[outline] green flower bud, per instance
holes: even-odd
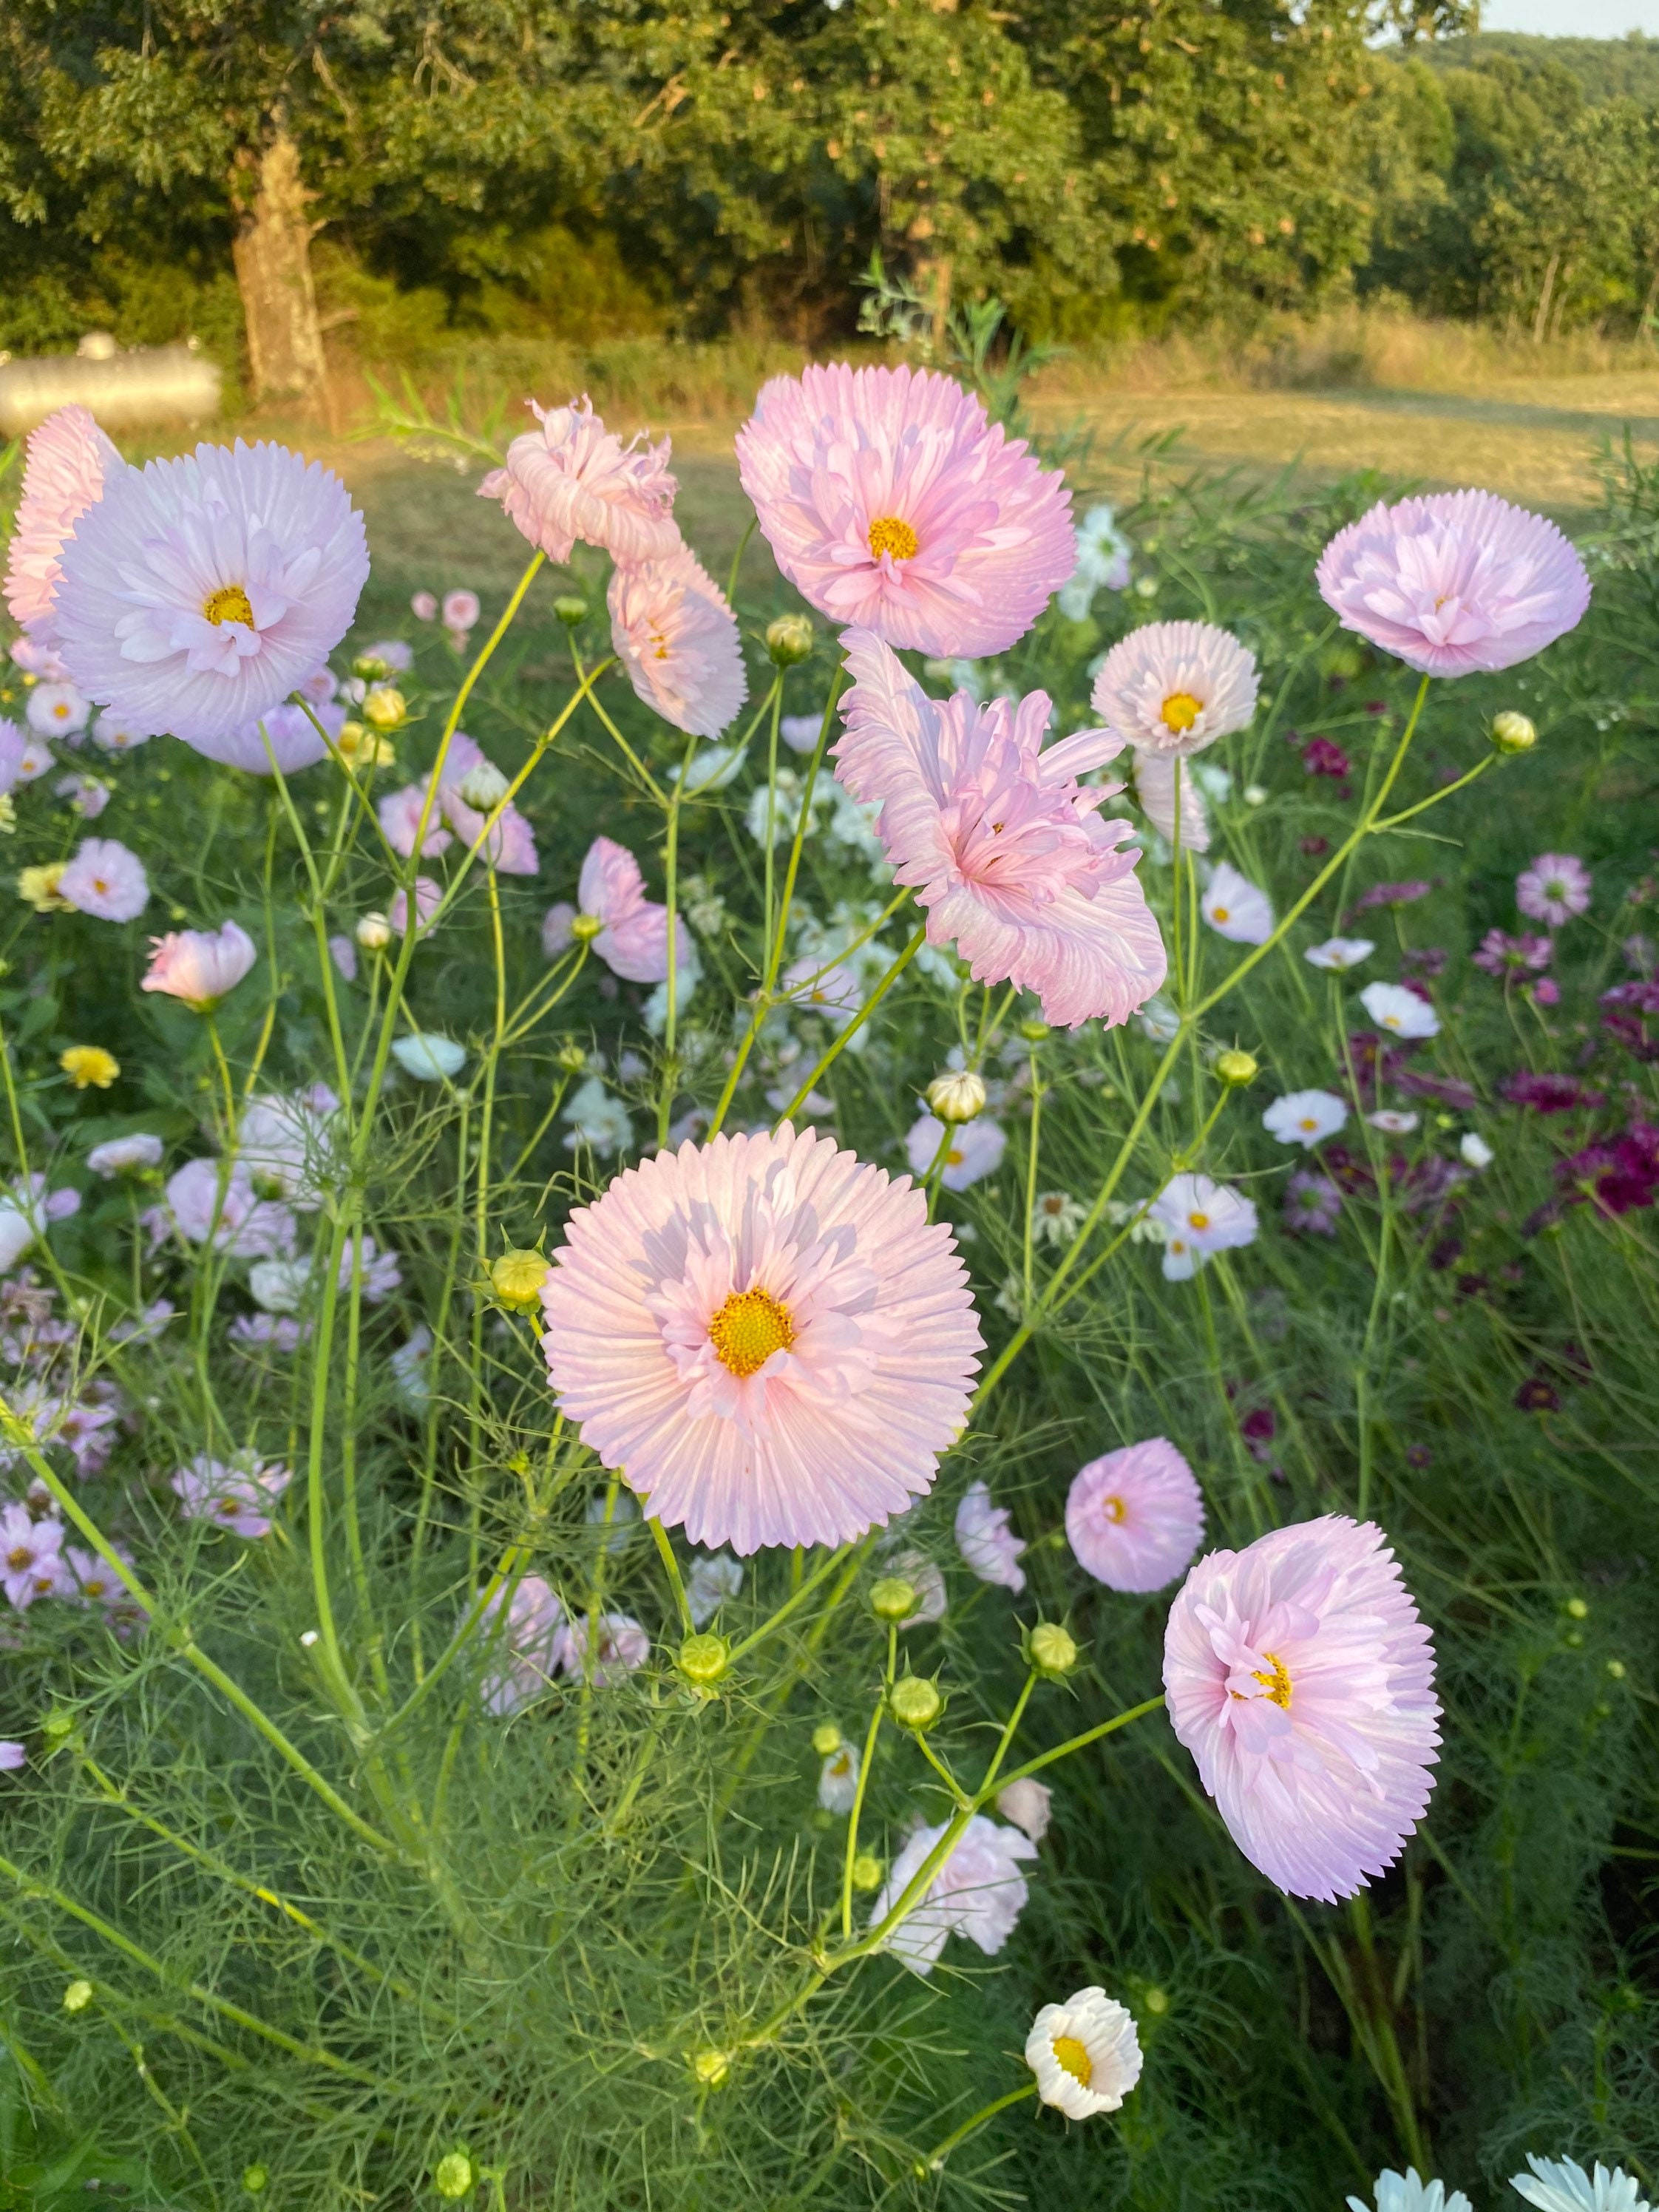
[[[691,2059],[692,2072],[698,2083],[706,2087],[719,2087],[728,2079],[731,2070],[731,2058],[729,2053],[715,2049],[708,2049],[696,2053]]]
[[[1160,1986],[1153,1985],[1148,1987],[1144,1993],[1142,2002],[1146,2010],[1155,2015],[1161,2015],[1169,2010],[1170,2001],[1167,1992]]]
[[[1566,1601],[1565,1611],[1575,1620],[1582,1620],[1589,1616],[1589,1608],[1587,1601],[1581,1597],[1576,1596]]]
[[[586,1048],[573,1040],[560,1047],[554,1058],[556,1066],[562,1072],[571,1073],[580,1073],[586,1068],[587,1057]]]
[[[601,933],[605,926],[603,919],[598,916],[579,913],[573,916],[568,926],[572,939],[578,943],[589,943]]]
[[[935,1723],[944,1711],[944,1700],[935,1683],[927,1678],[906,1675],[895,1684],[888,1699],[889,1710],[896,1722],[903,1728],[920,1733]]]
[[[1042,1622],[1030,1628],[1026,1641],[1028,1662],[1037,1672],[1054,1679],[1063,1678],[1077,1666],[1079,1656],[1079,1646],[1066,1628],[1056,1623]]]
[[[854,1857],[851,1872],[854,1888],[860,1893],[868,1893],[879,1887],[885,1872],[884,1861],[872,1854],[862,1851]]]
[[[809,658],[813,648],[814,631],[812,623],[804,615],[793,614],[778,617],[769,626],[765,634],[767,650],[775,665],[781,668],[802,663]]]
[[[457,2151],[447,2154],[439,2160],[434,2174],[434,2184],[440,2196],[451,2200],[457,2200],[469,2194],[474,2186],[477,2177],[473,2163],[465,2153]]]
[[[1243,1087],[1252,1083],[1261,1071],[1255,1057],[1247,1051],[1236,1048],[1220,1052],[1214,1062],[1214,1071],[1219,1081],[1231,1087]]]
[[[1039,1020],[1034,1018],[1022,1021],[1019,1026],[1019,1036],[1030,1043],[1042,1043],[1049,1035],[1049,1025]]]
[[[696,1633],[686,1638],[680,1646],[678,1656],[678,1669],[690,1683],[699,1689],[708,1687],[720,1680],[727,1672],[730,1661],[730,1647],[726,1638],[713,1633]]]
[[[811,1737],[811,1747],[815,1754],[820,1758],[830,1757],[842,1747],[843,1739],[838,1727],[833,1723],[822,1723],[815,1729]]]
[[[83,1978],[76,1978],[70,1983],[65,1989],[63,1998],[64,2008],[71,2014],[81,2013],[92,2002],[94,1989],[91,1982]]]
[[[1504,710],[1494,717],[1490,732],[1491,742],[1498,752],[1507,755],[1519,755],[1531,750],[1537,744],[1538,733],[1531,719],[1515,710]]]
[[[976,1117],[985,1108],[988,1094],[985,1081],[976,1072],[951,1070],[937,1077],[927,1085],[926,1097],[929,1109],[941,1122],[951,1125],[964,1123]]]
[[[878,1579],[870,1592],[870,1603],[878,1619],[890,1622],[902,1621],[915,1611],[918,1601],[916,1590],[909,1582],[896,1576]]]
[[[526,1249],[512,1249],[498,1256],[490,1266],[490,1284],[497,1301],[510,1310],[521,1313],[532,1310],[538,1305],[540,1291],[549,1272],[550,1264],[542,1253]]]
[[[243,2188],[249,2194],[258,2196],[266,2190],[269,2181],[268,2169],[262,2164],[252,2164],[245,2169],[241,2177]]]
[[[586,602],[580,597],[568,594],[562,594],[554,600],[554,611],[558,620],[566,626],[574,629],[586,618],[588,611]]]

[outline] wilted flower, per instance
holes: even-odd
[[[913,1173],[920,1180],[927,1177],[942,1146],[945,1146],[939,1180],[945,1188],[959,1193],[997,1170],[1006,1149],[1006,1135],[1001,1123],[985,1116],[966,1124],[944,1125],[931,1114],[922,1114],[911,1126],[906,1136],[906,1153]]]
[[[1581,860],[1571,854],[1544,854],[1537,858],[1516,879],[1516,903],[1521,914],[1557,927],[1586,911],[1589,904],[1593,878]]]
[[[1435,887],[1425,879],[1410,879],[1406,881],[1382,883],[1370,886],[1358,899],[1356,910],[1360,911],[1383,907],[1398,907],[1415,902],[1428,896]]]
[[[1305,950],[1304,958],[1317,968],[1333,972],[1343,972],[1360,963],[1372,953],[1376,946],[1372,940],[1334,937],[1319,945]]]
[[[1164,1588],[1186,1568],[1204,1537],[1203,1497],[1185,1457],[1168,1439],[1155,1437],[1116,1449],[1084,1465],[1069,1486],[1065,1520],[1067,1541],[1079,1562],[1094,1578],[1117,1591],[1141,1594]]]
[[[1116,523],[1112,507],[1099,503],[1090,509],[1077,526],[1077,558],[1073,574],[1057,593],[1060,610],[1070,621],[1081,622],[1087,618],[1097,592],[1103,588],[1116,592],[1126,590],[1130,581],[1132,549]]]
[[[563,407],[544,409],[533,401],[527,403],[541,427],[511,441],[503,467],[484,477],[478,495],[498,499],[522,535],[556,563],[566,562],[577,539],[608,551],[620,565],[666,559],[681,542],[672,509],[678,486],[669,470],[670,441],[651,447],[640,433],[628,446],[606,428],[586,395]],[[450,629],[465,630],[478,620],[478,602],[470,592],[465,621],[454,603],[464,595],[452,593],[444,600],[444,620]]]
[[[1033,1843],[1040,1843],[1047,1833],[1052,1817],[1052,1790],[1028,1775],[1006,1784],[998,1793],[994,1802],[998,1812],[1027,1835]]]
[[[598,1616],[589,1669],[589,1626],[586,1617],[577,1616],[568,1623],[566,1671],[574,1677],[587,1676],[597,1687],[617,1686],[649,1656],[650,1639],[646,1631],[629,1615],[606,1611]]]
[[[1265,944],[1273,933],[1275,921],[1268,896],[1224,860],[1216,866],[1200,902],[1200,911],[1208,925],[1230,941],[1255,945]]]
[[[932,373],[836,364],[768,381],[736,442],[741,479],[782,572],[820,611],[894,645],[944,657],[1000,653],[1023,634],[1075,567],[1075,541],[1063,476],[1042,469],[1024,444],[988,424],[983,403],[952,378]]]
[[[1296,1144],[1306,1150],[1344,1127],[1347,1118],[1347,1104],[1335,1094],[1316,1088],[1285,1095],[1271,1103],[1261,1116],[1263,1127],[1282,1144]]]
[[[1140,2077],[1142,2057],[1133,2015],[1099,1986],[1091,1985],[1074,1993],[1064,2004],[1048,2003],[1038,2011],[1024,2046],[1025,2062],[1036,2075],[1039,2099],[1076,2121],[1119,2109]]]
[[[217,932],[186,930],[151,940],[155,951],[140,988],[178,998],[198,1012],[208,1012],[247,974],[258,958],[257,948],[249,935],[234,921],[227,921]]]
[[[1489,1166],[1496,1157],[1492,1149],[1476,1132],[1465,1132],[1459,1142],[1460,1157],[1467,1165],[1480,1171]]]
[[[1233,635],[1212,624],[1192,622],[1149,623],[1130,632],[1109,650],[1095,679],[1090,703],[1108,726],[1146,755],[1190,756],[1248,725],[1255,714],[1259,682],[1255,659]]]
[[[1006,1944],[1030,1895],[1018,1863],[1036,1856],[1036,1846],[1023,1833],[975,1814],[921,1900],[886,1938],[884,1945],[915,1972],[927,1976],[938,1960],[949,1934],[968,1936],[988,1956],[995,1956]],[[872,1908],[870,1925],[874,1928],[884,1919],[945,1834],[945,1824],[915,1829],[896,1857]]]
[[[738,629],[723,592],[684,544],[659,560],[615,568],[608,592],[614,647],[641,700],[678,730],[703,738],[714,738],[731,723],[748,693]]]
[[[1064,1246],[1074,1241],[1087,1217],[1085,1206],[1069,1194],[1060,1190],[1037,1194],[1031,1210],[1032,1233],[1036,1242]]]
[[[901,1510],[932,1485],[939,1455],[958,1432],[981,1340],[949,1230],[927,1223],[925,1200],[811,1130],[782,1129],[664,1152],[618,1176],[599,1200],[574,1212],[542,1297],[549,1322],[544,1342],[558,1401],[605,1466],[620,1469],[665,1526],[683,1526],[690,1540],[749,1553],[762,1545],[844,1541]]]
[[[189,1243],[203,1243],[211,1236],[216,1248],[238,1256],[254,1258],[276,1255],[292,1250],[295,1235],[295,1219],[287,1206],[258,1198],[245,1168],[239,1163],[227,1171],[219,1161],[200,1157],[184,1164],[168,1181],[165,1188],[167,1212],[163,1218]]]
[[[91,838],[83,840],[59,874],[53,887],[56,897],[66,905],[97,918],[122,923],[136,919],[148,903],[149,890],[147,874],[138,857],[118,840]]]
[[[1272,1531],[1240,1552],[1218,1550],[1195,1565],[1170,1609],[1165,1635],[1164,1680],[1170,1718],[1239,1848],[1254,1865],[1289,1893],[1332,1901],[1352,1895],[1395,1861],[1426,1806],[1439,1738],[1431,1641],[1379,1528],[1334,1515]]]
[[[1369,1125],[1389,1135],[1401,1136],[1411,1133],[1418,1127],[1419,1118],[1415,1112],[1398,1109],[1382,1109],[1370,1113],[1365,1117]]]
[[[282,1465],[262,1465],[254,1455],[244,1452],[228,1462],[200,1454],[175,1473],[170,1481],[185,1518],[207,1520],[252,1541],[270,1533],[270,1510],[291,1481],[291,1471]]]
[[[1362,1006],[1377,1028],[1407,1041],[1425,1040],[1439,1033],[1440,1021],[1432,1006],[1414,991],[1400,985],[1379,982],[1370,985],[1359,994]]]
[[[994,1505],[984,1480],[976,1480],[969,1486],[957,1507],[954,1527],[957,1545],[963,1559],[980,1580],[1006,1588],[1018,1594],[1025,1588],[1025,1574],[1018,1563],[1026,1547],[1012,1531],[1010,1510]]]

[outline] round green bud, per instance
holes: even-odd
[[[827,1722],[819,1724],[812,1732],[811,1747],[815,1754],[821,1758],[830,1757],[842,1747],[843,1740],[839,1728],[833,1723]]]
[[[1243,1087],[1253,1083],[1261,1070],[1255,1057],[1247,1051],[1235,1048],[1222,1051],[1214,1061],[1214,1071],[1219,1081],[1231,1087]]]
[[[1538,733],[1531,719],[1517,711],[1505,710],[1494,717],[1490,732],[1491,741],[1496,750],[1505,755],[1519,755],[1531,750],[1537,744]]]
[[[1020,1022],[1018,1035],[1030,1043],[1042,1043],[1049,1035],[1049,1025],[1039,1020],[1034,1018]]]
[[[1028,1653],[1031,1666],[1043,1674],[1059,1678],[1071,1673],[1079,1658],[1079,1647],[1070,1632],[1060,1624],[1039,1622],[1029,1632]]]
[[[1582,1620],[1588,1617],[1589,1610],[1587,1601],[1578,1595],[1566,1601],[1565,1610],[1569,1616],[1576,1620]]]
[[[890,1622],[900,1622],[915,1611],[918,1601],[916,1590],[909,1582],[896,1576],[878,1579],[870,1592],[870,1603],[878,1619]]]
[[[261,2195],[266,2189],[269,2183],[268,2169],[262,2164],[253,2164],[245,2168],[241,2178],[243,2189],[251,2195]]]
[[[554,610],[556,618],[571,629],[579,625],[586,618],[588,609],[586,602],[578,595],[561,594],[554,600]]]
[[[365,653],[356,657],[352,663],[352,672],[355,676],[368,682],[379,681],[390,676],[392,672],[388,663],[379,655]]]
[[[1575,1627],[1565,1632],[1563,1640],[1567,1648],[1577,1650],[1583,1647],[1584,1638],[1582,1631]]]
[[[720,2087],[728,2079],[731,2069],[731,2058],[727,2052],[714,2049],[696,2052],[691,2059],[693,2075],[701,2086],[712,2088]]]
[[[605,924],[601,917],[579,913],[573,917],[568,926],[572,939],[578,943],[587,943],[596,939],[604,930]]]
[[[60,1709],[52,1711],[45,1716],[41,1723],[42,1733],[51,1744],[56,1745],[73,1733],[76,1726],[76,1716]]]
[[[1144,1994],[1143,2003],[1146,2011],[1155,2015],[1161,2015],[1168,2011],[1170,2007],[1170,1999],[1167,1992],[1161,1987],[1154,1985],[1147,1988]]]
[[[64,2009],[71,2014],[77,2014],[85,2009],[92,2001],[94,1991],[92,1982],[82,1978],[76,1978],[70,1983],[64,1990],[63,1999]]]
[[[767,650],[775,665],[781,668],[800,664],[809,658],[813,648],[814,629],[810,619],[799,613],[779,617],[769,624],[765,634]]]
[[[895,1684],[888,1698],[889,1709],[895,1721],[902,1727],[920,1733],[934,1724],[944,1710],[944,1700],[935,1684],[927,1677],[906,1676]]]
[[[869,1893],[880,1887],[885,1871],[884,1860],[873,1854],[862,1852],[854,1856],[851,1872],[854,1889],[861,1893]]]
[[[490,1284],[498,1303],[515,1312],[531,1311],[539,1304],[539,1295],[550,1266],[543,1253],[526,1249],[512,1249],[498,1256],[490,1266]]]
[[[728,1670],[731,1649],[726,1638],[714,1633],[696,1633],[684,1639],[677,1656],[679,1670],[688,1681],[698,1688],[708,1687],[720,1680]]]
[[[477,2178],[472,2162],[466,2153],[457,2151],[447,2154],[439,2160],[434,2174],[434,2184],[440,2196],[450,2200],[458,2200],[471,2192]]]
[[[929,1083],[925,1094],[929,1109],[941,1122],[951,1125],[963,1123],[975,1118],[984,1109],[988,1096],[985,1081],[976,1072],[955,1069],[936,1077]]]
[[[1607,1663],[1606,1671],[1610,1678],[1621,1680],[1626,1678],[1626,1669],[1625,1662],[1617,1659],[1611,1659]]]
[[[580,1043],[572,1041],[562,1045],[554,1055],[555,1066],[563,1073],[580,1073],[586,1068],[587,1062],[586,1050]]]

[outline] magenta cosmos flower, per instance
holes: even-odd
[[[659,561],[615,568],[608,591],[613,644],[640,700],[672,725],[689,734],[709,738],[720,734],[735,717],[748,692],[738,629],[724,594],[688,548],[682,544]]]
[[[599,1200],[574,1213],[541,1293],[548,1326],[543,1340],[557,1400],[605,1467],[619,1470],[655,1516],[700,1544],[748,1553],[763,1546],[845,1542],[902,1510],[932,1486],[939,1458],[961,1431],[981,1340],[963,1270],[947,1227],[927,1223],[924,1196],[817,1133],[783,1128],[664,1152],[618,1176]]]
[[[369,565],[363,522],[337,477],[281,446],[238,443],[233,449],[201,444],[193,454],[113,473],[64,546],[55,605],[56,647],[80,690],[152,735],[169,731],[188,741],[219,738],[274,708],[319,666],[349,628]]]
[[[258,959],[257,949],[248,933],[233,921],[228,921],[217,932],[186,930],[152,940],[155,950],[140,988],[179,999],[197,1011],[209,1011],[246,975]]]
[[[1077,555],[1068,495],[1060,472],[1044,471],[1022,442],[988,424],[983,404],[951,379],[937,374],[838,364],[768,381],[736,442],[742,482],[781,570],[811,604],[837,622],[859,625],[892,645],[942,656],[980,656],[1004,651],[1029,629],[1051,594],[1071,578]]]
[[[1116,787],[1079,787],[1078,775],[1114,757],[1121,742],[1101,731],[1083,732],[1041,750],[1051,710],[1045,693],[978,707],[964,691],[941,703],[929,697],[880,639],[865,630],[848,633],[848,664],[857,683],[842,704],[847,729],[835,748],[838,778],[858,802],[882,804],[878,831],[899,883],[916,887],[931,943],[956,945],[977,982],[1012,982],[1040,996],[1045,1021],[1070,1028],[1094,1017],[1117,1024],[1158,990],[1167,972],[1163,943],[1134,871],[1139,853],[1118,849],[1131,825],[1100,820],[1096,811]]]
[[[670,441],[650,447],[640,434],[627,446],[602,422],[586,396],[563,407],[547,410],[528,402],[541,427],[511,441],[503,468],[491,472],[479,486],[479,496],[498,499],[523,536],[557,563],[567,562],[577,539],[607,550],[619,562],[635,563],[667,557],[681,542],[672,509],[678,486],[668,469]],[[453,593],[444,602],[444,620],[453,629],[468,629],[477,619],[478,604],[474,595]],[[464,596],[471,605],[465,610],[453,605]]]
[[[1516,903],[1522,915],[1558,927],[1589,908],[1594,878],[1580,859],[1571,854],[1546,854],[1539,856],[1516,877]]]
[[[143,912],[149,896],[147,874],[138,857],[117,839],[89,838],[82,841],[58,879],[56,894],[72,908],[94,917],[118,922],[131,921]]]
[[[1070,1486],[1066,1509],[1066,1535],[1074,1555],[1087,1572],[1107,1587],[1123,1593],[1146,1594],[1166,1586],[1188,1565],[1204,1536],[1204,1510],[1201,1492],[1185,1457],[1165,1438],[1155,1437],[1115,1450],[1085,1464]]]
[[[1431,1638],[1377,1527],[1334,1515],[1271,1532],[1239,1553],[1219,1549],[1197,1563],[1174,1602],[1167,1622],[1164,1677],[1170,1720],[1239,1848],[1255,1867],[1288,1893],[1332,1901],[1352,1895],[1395,1861],[1426,1806],[1439,1738]]]
[[[1255,713],[1259,681],[1255,659],[1233,635],[1212,623],[1179,622],[1151,623],[1132,631],[1110,649],[1096,678],[1091,703],[1105,723],[1143,754],[1190,756],[1248,725]]]
[[[1317,566],[1317,586],[1344,626],[1425,674],[1449,678],[1507,668],[1535,654],[1578,623],[1589,605],[1590,584],[1577,550],[1553,523],[1486,492],[1468,489],[1379,504],[1329,541]]]
[[[543,925],[543,950],[550,960],[580,938],[591,941],[594,951],[620,978],[641,983],[662,982],[668,976],[667,907],[646,898],[641,866],[633,854],[612,840],[597,837],[584,860],[578,886],[578,907],[562,901],[549,910]],[[682,966],[690,934],[682,925],[678,935]]]
[[[40,643],[49,643],[54,632],[56,591],[62,576],[60,557],[64,542],[82,516],[100,498],[106,478],[125,466],[116,448],[86,408],[74,404],[54,411],[28,436],[21,493],[11,538],[4,593],[12,618]]]

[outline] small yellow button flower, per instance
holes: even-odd
[[[93,1086],[105,1091],[111,1087],[120,1073],[119,1064],[112,1054],[104,1048],[94,1046],[75,1046],[65,1049],[60,1056],[60,1066],[79,1091]]]

